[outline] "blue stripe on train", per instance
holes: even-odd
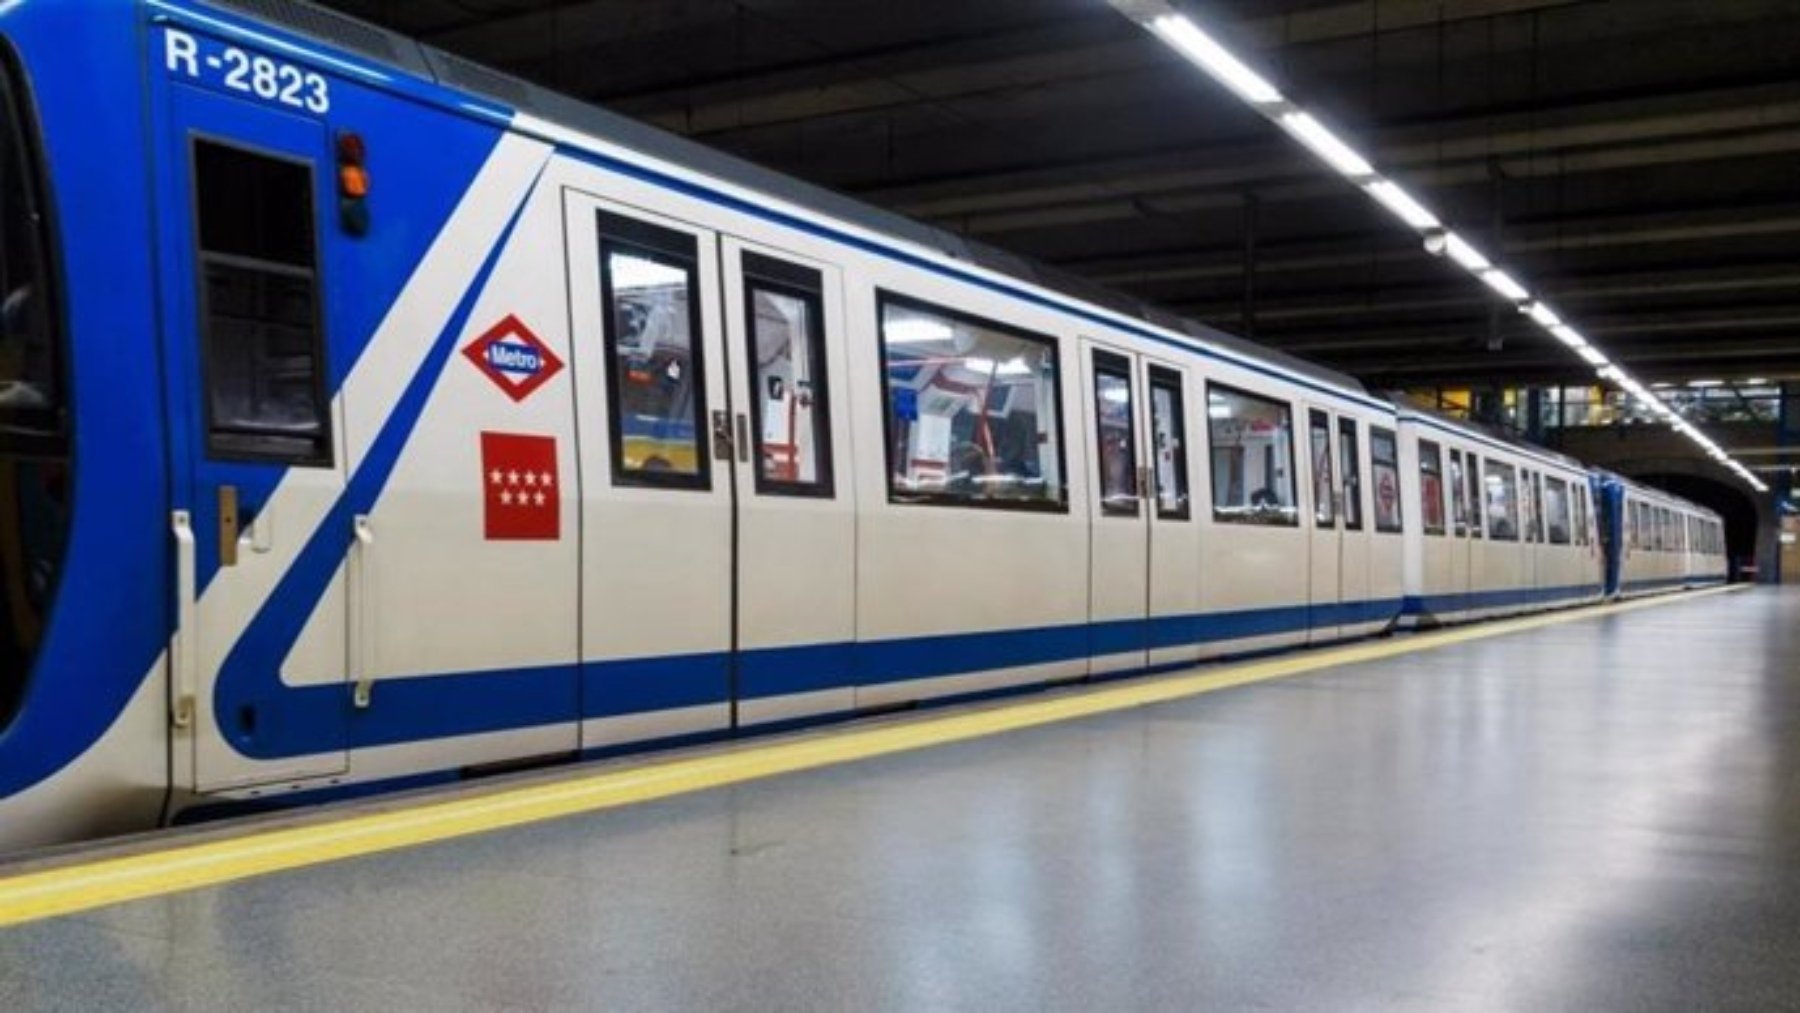
[[[1601,596],[1604,587],[1597,582],[1590,584],[1571,585],[1547,588],[1524,588],[1434,595],[1408,596],[1405,600],[1405,613],[1415,615],[1445,615],[1468,611],[1531,604],[1540,604]]]
[[[604,718],[723,703],[728,701],[731,656],[721,651],[664,657],[391,679],[375,684],[373,707],[350,712],[349,744],[362,748],[556,724],[579,712],[583,718]],[[749,650],[738,656],[739,692],[744,699],[761,699],[860,685],[878,685],[1085,659],[1123,651],[1216,643],[1307,631],[1313,608],[1298,606],[1162,618],[1144,622],[1114,622]],[[335,729],[337,717],[349,709],[349,688],[341,685],[297,688],[258,686],[272,695],[253,733],[234,735],[234,744],[252,756],[275,758],[345,748]],[[1384,599],[1330,606],[1333,625],[1387,621],[1399,615],[1401,600]]]

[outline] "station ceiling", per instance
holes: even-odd
[[[1413,235],[1253,112],[1100,0],[331,0],[329,6],[864,200],[1040,260],[1256,340],[1356,374],[1378,387],[1591,380],[1591,371],[1458,269],[1425,253]],[[1194,0],[1181,5],[1547,298],[1601,347],[1644,380],[1800,376],[1800,5],[1793,0]]]

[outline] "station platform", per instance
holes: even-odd
[[[82,852],[1,872],[0,1009],[502,1009],[985,1010],[1202,1009],[1359,1010],[1800,1008],[1800,591],[1761,589],[1672,599],[1410,636],[945,712],[927,712],[712,750],[516,778],[453,798],[428,794]]]

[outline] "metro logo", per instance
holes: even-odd
[[[564,367],[562,361],[528,328],[515,315],[509,315],[462,350],[463,354],[485,375],[516,402],[520,402],[546,383]]]

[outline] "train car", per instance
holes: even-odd
[[[1614,597],[1627,597],[1721,584],[1729,579],[1723,522],[1715,512],[1663,491],[1650,488],[1613,474],[1596,470],[1595,477],[1610,524],[1612,540],[1607,547],[1607,594]]]
[[[1406,625],[1422,626],[1595,602],[1604,594],[1603,561],[1585,466],[1577,461],[1412,407],[1403,407],[1399,414],[1400,500],[1418,514],[1418,523],[1406,525],[1405,548]]]
[[[1380,631],[1399,614],[1401,534],[1382,525],[1364,477],[1393,471],[1395,410],[1349,378],[1276,356],[1103,293],[1088,295],[1001,254],[730,159],[329,12],[286,2],[21,2],[2,6],[7,201],[5,435],[6,710],[0,714],[0,841],[12,847],[130,829],[243,803],[300,800],[457,777],[469,772],[1162,666]],[[120,160],[146,169],[122,186]]]
[[[1392,626],[1405,606],[1406,493],[1420,460],[1396,408],[1357,383],[556,95],[328,11],[284,0],[16,0],[0,6],[0,652],[0,849],[93,836],[252,805],[295,803],[643,747],[1363,635]],[[1537,572],[1471,558],[1466,592],[1532,590]],[[1469,439],[1456,448],[1513,470],[1562,477],[1557,461]],[[1527,487],[1502,482],[1482,545],[1495,541]]]

